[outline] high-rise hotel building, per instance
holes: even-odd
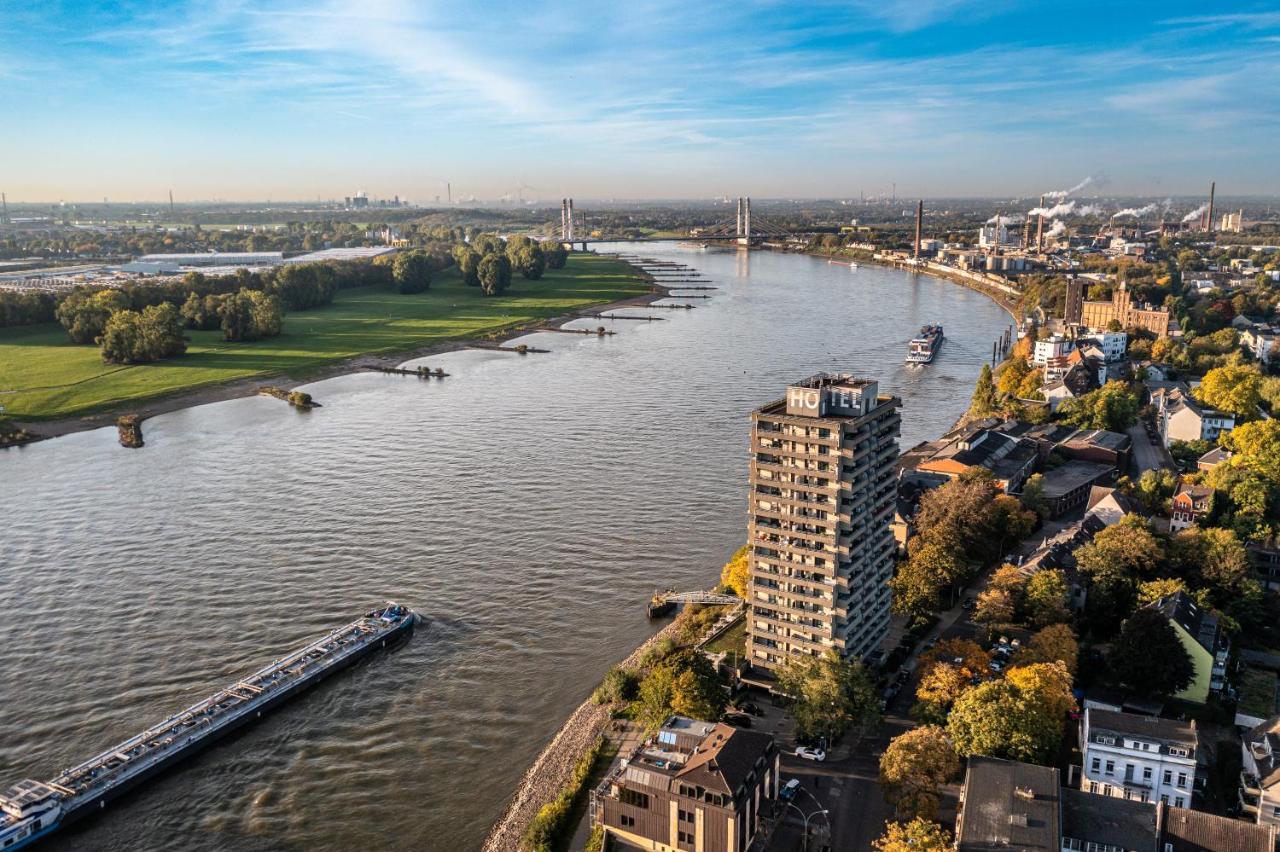
[[[889,526],[895,509],[900,398],[878,394],[878,382],[845,374],[819,374],[788,387],[786,397],[752,412],[749,525],[748,654],[753,665],[770,669],[794,654],[821,654],[831,647],[850,658],[861,658],[875,649],[885,637],[890,620],[890,580],[894,566],[895,541]]]

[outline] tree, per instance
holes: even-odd
[[[526,237],[519,237],[509,242],[507,248],[507,255],[514,270],[520,273],[525,279],[536,280],[541,278],[546,267],[546,260],[542,250],[536,242]]]
[[[1231,467],[1256,471],[1273,482],[1280,482],[1280,420],[1272,419],[1244,423],[1225,436],[1224,443],[1234,454],[1228,462]]]
[[[605,704],[622,703],[630,700],[635,696],[636,688],[636,681],[634,675],[619,667],[615,666],[608,671],[600,684],[594,692],[592,697],[595,704]]]
[[[852,725],[866,727],[878,721],[879,709],[878,696],[873,683],[860,663],[843,659],[832,649],[820,656],[791,657],[776,672],[779,689],[793,700],[791,712],[795,721],[797,734],[802,737],[824,736],[833,740]]]
[[[1161,612],[1147,607],[1137,611],[1124,622],[1119,635],[1112,645],[1108,659],[1112,671],[1119,681],[1140,694],[1150,696],[1168,696],[1176,694],[1191,684],[1195,673],[1193,662],[1175,630]]]
[[[945,721],[946,713],[963,692],[971,687],[975,680],[989,675],[990,655],[973,640],[956,638],[942,640],[932,649],[921,656],[918,664],[919,680],[916,692],[917,704],[911,709],[915,718],[940,722]]]
[[[1052,624],[1034,633],[1027,645],[1018,656],[1019,665],[1062,662],[1070,676],[1074,675],[1078,665],[1079,646],[1075,635],[1069,626],[1062,624]]]
[[[1056,417],[1064,423],[1081,428],[1123,432],[1136,422],[1140,402],[1124,383],[1117,381],[1109,381],[1101,388],[1080,396],[1065,399],[1058,409]]]
[[[1028,691],[1018,683],[1007,678],[985,682],[966,691],[955,703],[948,718],[947,730],[958,753],[965,758],[975,754],[1036,763],[1046,763],[1056,753],[1062,734],[1062,718],[1051,713],[1060,702],[1049,700],[1060,696],[1044,696]]]
[[[1212,603],[1219,608],[1227,608],[1242,598],[1251,598],[1259,593],[1251,576],[1250,562],[1246,548],[1232,530],[1219,528],[1202,528],[1194,526],[1180,532],[1175,536],[1171,549],[1171,558],[1185,576],[1199,579],[1195,585],[1204,587]]]
[[[1026,587],[1025,604],[1030,621],[1033,625],[1042,627],[1067,621],[1070,617],[1068,598],[1068,587],[1064,574],[1058,570],[1046,569],[1038,571],[1029,578]]]
[[[744,545],[736,551],[722,569],[721,578],[721,585],[730,590],[739,597],[746,599],[749,579],[749,545]]]
[[[1184,581],[1177,578],[1161,578],[1141,583],[1138,588],[1137,601],[1139,606],[1143,607],[1162,598],[1176,593],[1189,591]]]
[[[432,264],[430,256],[426,252],[418,251],[397,253],[392,263],[393,278],[398,292],[402,294],[410,294],[422,292],[428,289],[432,279]]]
[[[981,369],[972,398],[969,413],[975,417],[987,417],[996,410],[996,390],[993,380],[990,366],[984,363]]]
[[[1141,517],[1130,514],[1117,523],[1099,532],[1092,541],[1074,550],[1078,568],[1089,577],[1090,585],[1087,608],[1095,626],[1102,628],[1118,622],[1133,606],[1138,583],[1153,576],[1163,555],[1161,547]]]
[[[1023,506],[1028,510],[1034,512],[1041,520],[1049,515],[1049,508],[1044,496],[1044,476],[1039,473],[1034,473],[1024,482],[1020,499]]]
[[[939,824],[918,817],[909,823],[889,822],[883,835],[872,843],[875,852],[950,852],[953,848],[951,834]]]
[[[129,308],[129,299],[125,294],[113,288],[95,291],[79,288],[70,293],[56,308],[57,319],[67,331],[72,341],[78,344],[93,344],[103,333],[109,318],[116,312]]]
[[[543,252],[546,259],[547,267],[551,269],[560,269],[564,268],[567,262],[568,253],[564,247],[557,242],[543,244]]]
[[[695,650],[680,653],[669,665],[679,670],[672,684],[671,711],[683,716],[710,721],[718,720],[723,713],[727,697],[713,666],[706,656]]]
[[[458,267],[463,283],[467,286],[479,287],[481,283],[479,278],[478,269],[481,258],[479,253],[464,245],[457,245],[452,251],[452,255]]]
[[[481,260],[477,269],[480,282],[484,295],[489,296],[497,295],[509,287],[511,280],[511,265],[505,254],[495,253],[485,254]]]
[[[275,296],[259,291],[248,290],[243,292],[248,296],[251,304],[251,328],[254,339],[260,339],[277,336],[282,332],[283,327],[284,309],[280,299]]]
[[[1176,488],[1177,477],[1172,470],[1162,469],[1144,471],[1133,488],[1133,497],[1149,511],[1153,513],[1164,512]],[[1203,452],[1197,454],[1196,459],[1208,451],[1207,447]]]
[[[105,361],[116,363],[140,363],[153,361],[183,353],[187,346],[183,335],[184,323],[178,311],[173,305],[166,302],[160,305],[147,306],[141,313],[130,310],[121,310],[111,315],[101,336],[102,356]]]
[[[1044,662],[1020,664],[1008,670],[1005,680],[1039,703],[1049,719],[1058,720],[1059,726],[1068,713],[1076,707],[1072,689],[1072,676],[1065,660],[1049,660]]]
[[[943,728],[936,725],[926,725],[907,731],[891,740],[880,759],[879,770],[879,782],[885,793],[886,798],[895,808],[898,819],[924,818],[931,819],[937,816],[939,787],[960,774],[960,762]]]
[[[656,731],[671,714],[671,704],[675,689],[676,674],[671,666],[659,665],[649,671],[640,684],[636,708],[636,719],[648,731]]]
[[[180,311],[189,328],[200,330],[212,330],[218,328],[220,321],[219,313],[220,297],[212,294],[202,295],[194,291],[189,294]]]
[[[251,341],[278,335],[283,327],[283,310],[281,298],[259,291],[243,289],[238,292],[222,296],[219,302],[218,310],[225,341]]]
[[[1025,359],[1014,359],[1006,363],[1001,371],[997,386],[997,390],[1002,397],[1017,397],[1019,388],[1024,379],[1031,373],[1031,369]]]
[[[1015,610],[1014,599],[1010,592],[1004,589],[989,588],[982,591],[978,596],[974,613],[973,620],[990,628],[996,625],[1012,624],[1014,620]]]
[[[1208,371],[1196,392],[1197,398],[1206,406],[1244,418],[1256,415],[1260,401],[1263,378],[1256,368],[1251,366],[1222,366]]]

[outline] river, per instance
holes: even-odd
[[[387,598],[410,604],[426,618],[416,637],[399,651],[374,657],[63,833],[55,845],[71,850],[249,849],[348,850],[367,843],[398,849],[474,850],[532,757],[611,665],[652,632],[642,607],[655,586],[706,588],[745,534],[748,413],[780,395],[788,382],[821,370],[852,370],[902,397],[903,447],[942,433],[966,407],[975,376],[1009,318],[992,300],[958,285],[894,269],[838,266],[805,256],[641,246],[627,250],[685,260],[721,287],[690,311],[654,311],[664,322],[611,322],[613,337],[541,333],[520,339],[552,354],[463,351],[424,360],[452,374],[442,382],[362,372],[306,387],[325,407],[303,414],[265,396],[226,401],[158,416],[146,422],[144,450],[119,448],[112,427],[0,452],[0,783],[51,776]],[[903,367],[907,339],[931,320],[946,323],[947,341],[934,365]]]

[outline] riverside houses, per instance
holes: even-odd
[[[843,657],[864,657],[880,644],[888,631],[890,617],[889,580],[893,573],[896,546],[891,527],[897,498],[896,469],[901,399],[878,393],[878,382],[845,374],[821,373],[788,387],[785,398],[761,407],[752,413],[749,520],[749,574],[747,650],[752,665],[770,670],[792,655],[819,655],[832,648]]]
[[[710,723],[675,715],[650,739],[641,744],[627,759],[620,761],[592,795],[592,820],[604,828],[606,850],[615,840],[622,849],[640,849],[652,852],[744,852],[754,840],[762,811],[768,812],[778,794],[779,754],[771,735],[737,729],[722,723]]]
[[[1146,802],[1160,802],[1178,807],[1191,807],[1197,764],[1198,738],[1195,723],[1090,708],[1085,710],[1080,741],[1083,752],[1083,776],[1080,787],[1087,792]]]

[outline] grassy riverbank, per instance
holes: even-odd
[[[405,351],[457,340],[481,337],[515,325],[550,319],[589,306],[649,293],[649,286],[637,278],[630,267],[614,259],[591,255],[571,255],[565,270],[549,270],[540,282],[515,278],[510,289],[500,297],[488,298],[461,283],[455,269],[441,274],[426,293],[404,296],[383,288],[359,288],[340,291],[331,306],[289,314],[280,337],[249,343],[226,343],[219,331],[189,331],[188,351],[182,356],[153,364],[124,366],[103,364],[97,347],[73,345],[57,323],[0,330],[0,404],[13,419],[32,421],[76,417],[244,379],[288,373],[294,380],[360,354]]]

